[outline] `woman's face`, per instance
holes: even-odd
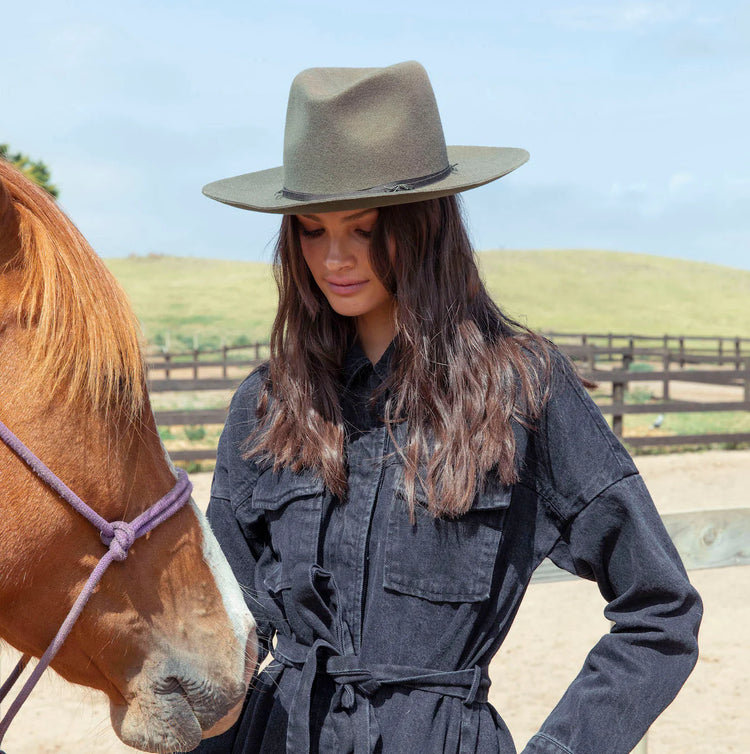
[[[334,310],[341,315],[371,320],[385,319],[391,320],[392,298],[372,269],[369,259],[371,236],[378,214],[378,209],[363,210],[349,210],[297,216],[303,256],[317,284]]]

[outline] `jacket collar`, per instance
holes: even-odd
[[[344,387],[348,389],[355,378],[364,368],[368,367],[372,368],[381,381],[385,380],[390,373],[391,369],[393,355],[395,351],[397,337],[394,338],[376,364],[372,364],[360,345],[359,339],[355,338],[345,356],[344,363],[342,371]]]

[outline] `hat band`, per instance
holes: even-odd
[[[455,171],[457,163],[453,163],[438,172],[416,178],[395,181],[351,192],[344,196],[363,196],[384,193],[391,193],[416,189],[436,182],[446,177]],[[341,198],[342,194],[316,194],[292,191],[284,187],[276,196],[299,201],[322,201]]]

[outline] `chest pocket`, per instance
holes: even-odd
[[[504,519],[511,499],[512,487],[501,485],[493,480],[485,492],[477,496],[470,510],[457,518],[435,518],[426,510],[427,502],[418,484],[416,489],[415,524],[410,522],[403,481],[397,482],[388,524],[384,568],[384,588],[437,602],[468,602],[481,601],[489,598],[495,564],[502,537]]]
[[[298,563],[310,564],[316,562],[324,498],[326,493],[323,480],[311,470],[295,472],[286,467],[276,473],[269,469],[261,473],[257,480],[252,496],[251,507],[263,512],[268,523],[272,549],[288,575]]]

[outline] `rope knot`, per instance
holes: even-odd
[[[113,560],[122,561],[126,559],[128,552],[136,537],[134,529],[129,523],[122,521],[115,521],[110,524],[112,528],[112,535],[101,532],[100,536],[102,541],[109,549],[113,556]]]

